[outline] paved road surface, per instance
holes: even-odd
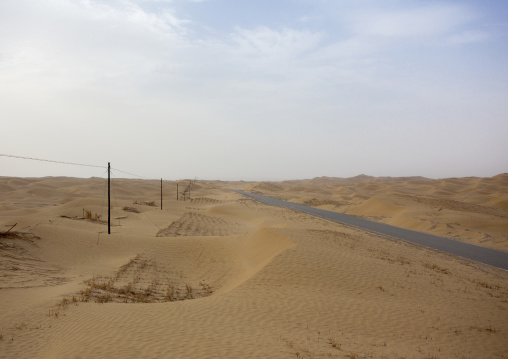
[[[329,220],[397,238],[409,242],[457,256],[508,270],[508,252],[474,245],[446,238],[393,226],[387,224],[371,221],[361,218],[344,214],[319,209],[295,203],[280,200],[260,195],[238,190],[232,190],[238,193],[254,198],[260,202],[269,205],[289,208]]]

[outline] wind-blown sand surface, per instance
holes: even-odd
[[[280,208],[265,206],[222,188],[233,187],[356,215],[500,249],[507,249],[508,178],[506,174],[490,178],[466,178],[441,180],[360,178],[350,179],[320,179],[274,183],[252,183],[198,182],[191,191],[192,200],[176,201],[176,182],[164,182],[164,208],[160,210],[160,181],[112,180],[112,235],[108,235],[104,221],[107,217],[106,179],[40,178],[0,178],[0,234],[18,223],[9,233],[0,236],[0,358],[261,358],[508,358],[508,272]]]
[[[508,174],[501,174],[491,178],[479,178],[473,177],[432,180],[421,177],[397,178],[386,177],[378,178],[363,175],[352,178],[330,178],[324,177],[308,180],[271,183],[264,182],[244,185],[245,190],[318,208],[362,217],[400,227],[455,239],[473,244],[499,249],[508,250]]]

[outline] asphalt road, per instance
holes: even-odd
[[[381,234],[390,236],[422,246],[457,256],[503,269],[508,271],[508,252],[474,245],[446,238],[393,226],[387,224],[371,221],[361,218],[340,213],[323,210],[304,205],[280,200],[260,195],[238,190],[231,190],[239,193],[254,198],[260,202],[268,205],[288,208],[336,222],[356,227]]]

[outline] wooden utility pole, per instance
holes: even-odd
[[[162,177],[161,179],[161,211],[163,208],[163,200],[162,185]]]
[[[108,162],[108,234],[111,234],[110,226],[111,212],[111,207],[110,190],[110,175],[111,169],[110,162]]]
[[[176,186],[177,190],[176,192],[177,194],[177,201],[179,201],[178,185],[178,181],[176,185],[177,187]]]

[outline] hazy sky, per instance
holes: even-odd
[[[363,174],[378,176],[403,176],[420,175],[433,178],[494,175],[508,171],[508,2],[496,0],[461,1],[361,0],[202,0],[0,0],[0,153],[106,166],[109,160],[114,168],[152,178],[255,179],[275,180],[330,176],[347,177]],[[102,176],[101,168],[78,167],[0,157],[0,176]]]

